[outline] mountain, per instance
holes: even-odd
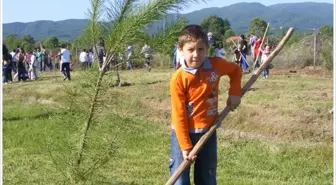
[[[178,15],[187,18],[191,24],[200,24],[201,20],[211,15],[216,15],[229,20],[234,31],[238,33],[245,33],[248,29],[249,21],[253,18],[258,16],[270,23],[272,28],[287,27],[294,27],[300,30],[307,30],[313,28],[317,28],[324,24],[333,25],[333,4],[327,3],[317,3],[308,2],[304,3],[288,3],[265,6],[259,3],[239,3],[224,7],[217,7],[207,8],[189,13]],[[3,24],[3,36],[5,37],[10,34],[16,34],[20,36],[29,34],[37,40],[41,40],[51,36],[55,36],[62,40],[70,40],[79,36],[81,32],[86,25],[88,21],[84,19],[67,19],[69,20],[57,21],[38,21],[26,23],[22,23],[18,22]],[[159,26],[163,26],[163,21],[157,21],[157,22],[149,26],[147,31],[151,33],[155,32]],[[166,17],[167,23],[178,16],[175,14],[171,14]]]
[[[35,38],[35,40],[41,40],[47,38],[51,36],[55,36],[61,40],[69,40],[78,36],[81,34],[83,28],[87,25],[88,21],[85,19],[67,19],[69,20],[57,21],[50,21],[42,20],[33,22],[25,23],[15,22],[13,23],[3,24],[3,36],[5,37],[10,34],[15,34],[21,36],[29,34]]]

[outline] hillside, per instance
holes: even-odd
[[[229,20],[233,29],[237,32],[240,33],[247,31],[249,21],[254,17],[259,16],[271,23],[273,28],[286,27],[292,26],[303,30],[310,28],[318,27],[324,24],[333,25],[333,5],[328,3],[294,3],[278,4],[269,6],[265,6],[259,3],[239,3],[224,7],[218,8],[217,7],[207,8],[186,14],[179,15],[188,19],[190,23],[199,24],[202,19],[210,15],[216,15]],[[17,22],[13,23],[3,24],[3,36],[5,37],[10,34],[16,34],[20,36],[27,34],[32,35],[37,40],[45,39],[50,36],[55,36],[63,40],[70,40],[80,35],[81,31],[87,25],[87,20],[83,19],[68,19],[70,20],[56,21],[38,21],[26,23],[21,23]],[[149,27],[148,33],[152,33],[156,31],[158,26],[163,26],[162,20],[158,22]],[[168,22],[177,17],[175,13],[167,16],[166,20]]]

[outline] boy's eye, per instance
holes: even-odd
[[[194,49],[193,48],[189,48],[188,51],[192,52]]]
[[[202,51],[203,50],[205,49],[203,48],[198,48],[198,50]]]

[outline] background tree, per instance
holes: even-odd
[[[178,19],[177,22],[170,22],[166,28],[161,28],[161,30],[151,36],[148,42],[151,47],[156,49],[155,50],[155,51],[162,54],[171,55],[174,46],[177,42],[178,37],[181,32],[188,22],[187,20],[182,18],[183,19]]]
[[[231,41],[226,41],[227,39],[228,38],[235,35],[235,33],[232,29],[228,29],[228,31],[227,29],[223,38],[223,45],[226,51],[229,51],[229,47],[230,49],[233,44]]]
[[[253,33],[262,37],[266,29],[267,25],[266,21],[259,17],[256,17],[252,19],[251,20],[249,24],[248,32],[251,33]]]
[[[322,25],[319,29],[319,31],[322,36],[326,36],[331,37],[333,36],[333,27],[328,25]]]
[[[21,40],[21,42],[20,46],[23,47],[23,48],[25,51],[26,52],[32,51],[34,48],[35,43],[35,39],[30,35],[24,35]]]
[[[22,42],[30,43],[31,44],[35,44],[35,42],[34,38],[30,35],[24,35],[22,38]]]
[[[22,41],[18,36],[18,35],[11,34],[11,35],[6,36],[3,42],[5,44],[6,44],[7,47],[11,52],[12,50],[17,48],[17,46],[20,46]]]
[[[54,36],[52,36],[43,41],[43,45],[48,49],[53,49],[58,48],[59,42],[58,38]]]
[[[226,31],[231,29],[231,25],[228,19],[226,17],[223,22],[224,26],[224,30],[226,33]]]
[[[226,18],[226,21],[225,21],[221,18],[217,16],[213,15],[206,18],[201,21],[201,25],[204,29],[204,30],[208,32],[212,32],[214,37],[218,39],[221,39],[224,35],[226,30],[224,29],[227,28],[227,30],[230,26],[230,24]]]
[[[30,43],[24,40],[24,42],[23,40],[20,46],[24,48],[23,49],[25,50],[25,52],[33,51],[35,45],[32,43]]]

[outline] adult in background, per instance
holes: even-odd
[[[28,74],[26,70],[24,62],[25,58],[25,53],[23,48],[19,48],[19,51],[17,57],[17,65],[18,71],[16,75],[14,76],[14,80],[17,76],[18,77],[18,81],[24,81],[28,78]]]
[[[255,43],[257,39],[257,36],[253,33],[251,33],[250,36],[249,45],[252,57],[255,57],[255,48],[254,50],[255,47]]]
[[[42,70],[45,71],[46,69],[46,67],[48,67],[50,72],[51,69],[48,62],[48,54],[44,46],[42,44],[41,49],[41,56],[42,66]]]
[[[61,73],[63,76],[63,80],[67,80],[65,79],[71,80],[70,73],[70,69],[71,55],[70,51],[66,48],[65,44],[62,44],[61,46],[61,50],[58,56],[62,57],[61,58],[60,65],[61,66],[60,69]]]
[[[240,40],[238,44],[238,51],[241,52],[242,56],[243,56],[241,60],[243,70],[245,71],[247,70],[249,66],[246,60],[245,61],[248,49],[248,44],[246,40],[244,35],[241,35],[240,38]]]
[[[17,57],[16,57],[18,53],[19,49],[18,51],[18,47],[17,49],[12,49],[14,50],[10,53],[12,57],[11,57],[12,59],[11,64],[11,68],[13,71],[15,75],[17,72]]]
[[[94,61],[94,58],[93,54],[92,49],[88,49],[88,66],[91,68]]]
[[[132,45],[128,45],[126,49],[126,59],[127,69],[130,70],[134,69],[133,62],[132,63],[132,58],[134,51],[134,49]]]
[[[37,80],[38,78],[38,63],[36,55],[33,51],[30,51],[30,63],[28,73],[30,73],[30,75],[29,75],[31,80]]]
[[[37,47],[36,54],[37,60],[39,64],[38,64],[40,68],[40,72],[44,71],[43,70],[43,62],[42,57],[43,59],[41,49],[40,47]]]
[[[219,43],[218,41],[217,46],[215,50],[216,54],[216,57],[219,57],[224,59],[225,53],[225,49],[224,51],[223,45],[220,41]]]
[[[7,83],[12,81],[12,73],[11,75],[12,66],[11,62],[12,60],[12,56],[8,51],[8,49],[4,43],[3,46],[2,54],[3,64],[3,83],[6,84],[7,84]]]
[[[145,44],[142,49],[141,52],[141,54],[144,54],[145,60],[144,64],[145,64],[147,71],[150,71],[151,70],[150,61],[152,58],[152,50],[150,46],[146,43]]]
[[[255,42],[254,47],[254,51],[255,57],[254,55],[253,61],[256,61],[257,60],[256,66],[254,67],[259,67],[261,63],[261,51],[260,53],[261,42],[262,42],[260,37],[258,36],[257,35],[257,40]]]
[[[209,45],[208,54],[211,58],[212,57],[216,56],[216,51],[215,53],[216,45],[216,40],[213,36],[212,32],[208,32],[207,36],[208,38],[208,43]]]
[[[102,67],[103,67],[104,59],[106,56],[106,52],[103,38],[101,36],[99,39],[98,49],[98,53],[99,67],[100,70],[103,70]],[[107,69],[104,69],[104,71],[105,70]]]
[[[88,67],[88,61],[89,59],[88,54],[86,49],[83,49],[81,53],[80,54],[79,59],[81,63],[82,70],[86,70]]]

